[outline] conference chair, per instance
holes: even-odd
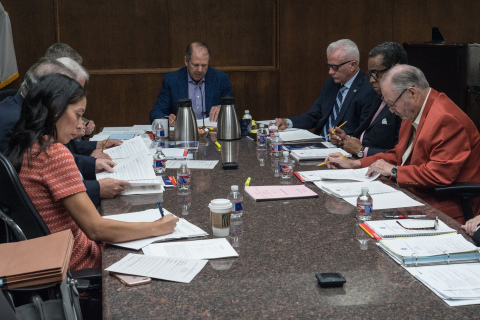
[[[20,241],[44,236],[51,233],[42,218],[34,206],[23,187],[15,170],[12,165],[4,155],[0,152],[0,240],[6,242]],[[73,272],[72,275],[78,292],[87,294],[89,299],[80,299],[82,307],[82,312],[85,319],[101,319],[102,310],[101,303],[101,271],[97,269],[89,269]],[[2,219],[4,223],[1,225]]]
[[[18,91],[18,89],[3,89],[5,90],[0,90],[0,101],[1,101],[10,96],[14,96]]]

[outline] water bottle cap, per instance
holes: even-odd
[[[289,152],[287,151],[283,151],[283,156],[285,157],[289,156]]]
[[[181,161],[181,165],[187,165],[187,161]]]
[[[159,151],[162,151],[162,147],[161,146],[157,146],[156,149],[157,153]]]
[[[245,113],[248,114],[249,114],[249,110],[245,110]]]
[[[232,185],[231,187],[231,191],[238,191],[238,185]]]
[[[362,193],[368,193],[369,189],[368,187],[362,187],[361,189]]]
[[[260,124],[260,128],[264,128],[264,124]]]
[[[274,134],[275,137],[279,136],[279,134],[280,133],[276,132]]]

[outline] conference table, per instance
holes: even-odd
[[[351,319],[381,318],[386,319],[446,319],[477,318],[480,313],[480,305],[450,307],[426,287],[385,254],[365,232],[358,227],[359,222],[355,216],[355,207],[338,198],[324,193],[313,184],[305,184],[317,193],[319,198],[256,202],[242,191],[245,182],[250,176],[252,185],[302,184],[296,177],[285,180],[274,176],[271,157],[262,149],[257,149],[256,142],[246,137],[231,141],[219,141],[222,147],[220,152],[212,141],[213,137],[200,138],[198,150],[194,152],[194,160],[220,160],[213,170],[193,169],[191,191],[179,194],[176,189],[165,190],[161,195],[120,196],[110,200],[103,200],[100,210],[103,215],[140,211],[155,208],[157,201],[162,201],[164,208],[198,226],[210,234],[207,238],[212,238],[208,204],[212,199],[226,198],[232,185],[237,184],[244,197],[244,212],[241,222],[240,236],[228,238],[239,254],[238,258],[210,260],[199,274],[188,284],[153,279],[151,283],[134,287],[126,287],[103,270],[103,319],[316,319],[320,318]],[[341,288],[320,288],[315,275],[319,273],[340,272],[347,282]],[[133,251],[105,244],[103,254],[103,268],[108,267]],[[403,211],[415,210],[432,218],[438,217],[451,227],[461,231],[458,223],[433,207],[426,205],[404,209]],[[295,163],[295,171],[326,169],[315,165],[302,165]],[[237,170],[222,170],[221,161],[238,163]],[[389,210],[374,210],[373,219],[382,219],[381,213]],[[175,175],[177,170],[167,169],[167,175]],[[424,202],[408,192],[404,191],[416,200]],[[389,180],[382,181],[393,185]]]

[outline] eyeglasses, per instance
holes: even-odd
[[[439,227],[439,221],[437,216],[436,219],[434,221],[434,225],[431,227],[405,227],[401,222],[397,221],[397,225],[398,224],[405,229],[410,230],[437,230]],[[416,223],[420,222],[418,220],[414,222]],[[405,222],[404,223],[405,225]]]
[[[334,71],[338,71],[339,67],[340,67],[348,63],[356,61],[355,62],[357,61],[355,60],[349,60],[351,61],[347,61],[343,63],[336,65],[329,64],[327,63],[328,68],[330,68]]]
[[[408,89],[407,87],[406,89],[404,89],[400,95],[398,97],[393,104],[389,105],[387,103],[388,108],[390,109],[394,108],[394,106],[396,103],[401,97]]]
[[[390,69],[392,67],[389,67],[382,70],[370,70],[365,73],[370,77],[371,77],[375,80],[378,80],[379,75],[384,72]]]

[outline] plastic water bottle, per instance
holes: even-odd
[[[153,124],[152,132],[153,131],[155,139],[155,141],[163,141],[165,138],[165,133],[164,128],[160,120],[161,119],[156,119]]]
[[[228,199],[229,199],[232,204],[231,214],[231,218],[234,215],[238,216],[242,216],[243,214],[243,198],[239,191],[238,185],[232,185],[231,187],[231,191],[227,198]]]
[[[283,151],[283,157],[280,161],[279,163],[279,167],[280,177],[286,179],[292,178],[293,174],[293,161],[290,159],[288,151]]]
[[[239,246],[240,239],[243,232],[243,223],[242,219],[243,211],[243,198],[238,189],[238,185],[231,185],[231,191],[227,198],[232,204],[230,222],[230,236],[232,241],[232,246],[237,247]]]
[[[371,196],[369,195],[368,191],[369,191],[368,187],[362,187],[361,192],[361,193],[357,199],[357,206],[356,217],[361,220],[370,220],[372,216],[373,206],[373,200]]]
[[[274,177],[279,177],[279,162],[281,158],[282,157],[276,156],[272,156],[271,159],[271,165],[274,175]]]
[[[245,119],[249,120],[248,128],[248,132],[250,133],[252,129],[252,117],[249,112],[249,110],[245,110],[245,115],[244,113],[243,119]]]
[[[256,152],[257,156],[258,161],[259,159],[260,165],[261,166],[265,166],[265,163],[267,154],[267,150],[266,146],[257,146]]]
[[[190,170],[188,169],[186,160],[181,162],[181,167],[178,169],[177,174],[177,186],[179,190],[186,190],[190,188],[191,178]]]
[[[258,128],[257,131],[257,145],[260,146],[266,146],[267,144],[267,134],[264,124],[260,124],[259,130]]]
[[[274,139],[273,138],[276,132],[278,132],[278,126],[277,128],[276,124],[271,124],[268,129],[269,129],[269,135],[270,139]]]
[[[155,172],[158,173],[164,173],[166,169],[166,158],[162,151],[162,147],[161,146],[157,146],[156,149],[156,153],[154,154],[153,161],[153,167]]]
[[[281,138],[279,137],[279,133],[280,132],[276,131],[271,141],[271,150],[270,154],[273,156],[279,156],[281,155],[283,150],[283,146]]]

